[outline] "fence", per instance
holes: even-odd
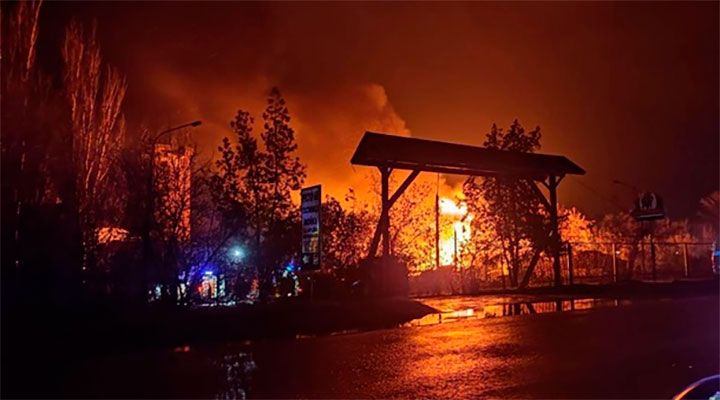
[[[578,243],[568,243],[563,254],[564,276],[565,283],[611,283],[632,280],[655,281],[668,281],[677,279],[710,278],[713,274],[711,255],[712,251],[712,243],[685,242],[640,242],[636,243],[618,242],[582,242]]]
[[[562,278],[564,284],[608,284],[633,280],[640,281],[669,281],[679,279],[701,279],[713,277],[712,258],[712,243],[692,242],[640,242],[636,243],[622,242],[575,242],[567,244],[563,249],[561,258]],[[510,281],[500,262],[489,265],[479,265],[462,268],[447,266],[420,273],[410,277],[410,290],[412,295],[440,295],[472,293],[487,289],[510,288]],[[544,253],[538,262],[529,283],[531,287],[550,286],[554,285],[552,259]]]

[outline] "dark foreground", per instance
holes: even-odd
[[[488,397],[537,398],[668,398],[696,379],[716,373],[719,369],[718,355],[719,309],[717,295],[699,298],[666,300],[646,300],[616,307],[458,321],[427,326],[398,328],[351,334],[186,347],[98,356],[65,365],[57,370],[54,382],[42,382],[27,391],[39,394],[44,386],[48,395],[72,397],[137,397],[152,398],[227,397],[292,398],[347,398],[430,397],[453,398]]]

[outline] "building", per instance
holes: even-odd
[[[194,153],[193,149],[187,146],[175,146],[168,144],[157,144],[154,149],[153,182],[155,193],[155,217],[165,241],[177,241],[177,243],[186,243],[190,241],[191,202],[192,158]]]

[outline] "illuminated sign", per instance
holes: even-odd
[[[321,188],[322,186],[318,185],[302,189],[301,194],[302,240],[302,270],[315,270],[320,269],[321,265]]]

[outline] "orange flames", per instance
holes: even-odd
[[[462,252],[464,246],[470,238],[471,234],[471,230],[470,223],[473,217],[472,214],[468,214],[467,205],[461,200],[456,201],[448,197],[441,197],[439,200],[439,208],[441,216],[440,221],[440,261],[441,265],[455,265],[455,254],[460,260]]]

